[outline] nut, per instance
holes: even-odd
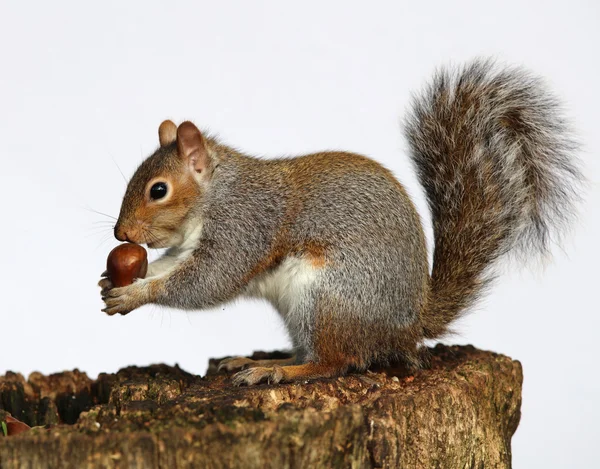
[[[107,260],[107,270],[108,276],[115,287],[121,287],[129,285],[137,278],[144,278],[147,272],[148,263],[146,250],[140,245],[130,243],[126,243],[118,246],[109,253]]]

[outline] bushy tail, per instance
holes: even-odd
[[[517,68],[498,69],[492,61],[475,61],[458,70],[440,70],[422,94],[414,99],[413,109],[407,120],[406,133],[420,181],[424,187],[432,215],[435,244],[429,305],[423,313],[423,325],[426,337],[435,338],[446,331],[448,324],[475,301],[492,278],[490,268],[499,257],[511,251],[529,254],[547,250],[549,242],[559,234],[573,212],[573,204],[580,175],[572,155],[576,147],[560,114],[560,109],[554,97],[548,93],[540,80]]]

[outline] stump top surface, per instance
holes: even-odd
[[[302,467],[298,462],[311,463],[311,457],[326,461],[327,457],[306,450],[305,443],[312,438],[321,445],[337,444],[336,451],[367,467],[385,467],[393,462],[416,464],[419,458],[446,458],[450,449],[442,446],[437,452],[424,447],[446,439],[448,444],[464,444],[464,438],[475,438],[465,453],[476,451],[477,443],[487,439],[505,448],[494,450],[506,453],[493,459],[485,450],[479,457],[510,462],[510,439],[520,420],[521,365],[507,357],[466,346],[438,346],[431,350],[431,368],[413,373],[393,367],[343,377],[273,385],[263,384],[250,387],[232,387],[230,375],[215,373],[217,360],[212,360],[206,377],[195,376],[175,366],[126,367],[114,374],[102,374],[94,381],[78,370],[46,376],[33,372],[27,380],[19,374],[8,373],[0,378],[0,408],[35,428],[19,434],[0,439],[0,462],[2,467],[12,467],[4,457],[29,447],[28,442],[36,445],[76,438],[84,448],[86,440],[94,441],[94,447],[108,445],[120,454],[128,454],[121,444],[132,438],[145,438],[157,445],[157,457],[174,457],[181,445],[203,449],[205,455],[225,445],[231,453],[239,443],[239,454],[226,465],[214,467],[235,467],[236,458],[253,447],[256,455],[279,450],[287,462],[283,467]],[[264,358],[270,354],[256,353],[252,358]],[[488,467],[510,467],[499,463]],[[408,450],[407,440],[415,451]],[[81,467],[112,467],[106,465]]]

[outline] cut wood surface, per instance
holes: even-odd
[[[0,469],[71,468],[75,469],[110,468],[120,469],[253,468],[370,468],[378,467],[429,468],[511,468],[511,438],[518,426],[520,415],[522,372],[520,363],[504,356],[466,346],[437,346],[432,349],[431,368],[414,373],[400,368],[389,368],[344,377],[285,384],[232,387],[230,375],[215,373],[217,360],[212,360],[206,377],[192,375],[175,366],[128,367],[115,374],[102,374],[94,381],[78,370],[45,376],[35,372],[26,380],[21,374],[9,373],[0,378],[0,422],[14,419],[33,428],[5,436],[0,429]],[[274,354],[256,353],[254,358],[263,358]]]

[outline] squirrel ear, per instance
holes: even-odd
[[[180,156],[186,160],[190,168],[199,173],[206,169],[209,163],[209,159],[203,136],[196,126],[192,122],[186,121],[181,124],[177,129],[177,146]]]
[[[169,120],[165,120],[160,124],[158,132],[159,134],[159,138],[160,146],[164,147],[172,143],[176,140],[177,136],[177,126],[173,122]]]

